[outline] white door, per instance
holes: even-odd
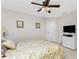
[[[50,41],[56,41],[56,22],[54,21],[47,21],[47,39]]]

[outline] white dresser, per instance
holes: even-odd
[[[62,39],[63,46],[71,49],[76,49],[77,47],[77,41],[75,33],[64,33]]]

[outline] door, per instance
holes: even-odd
[[[54,21],[47,21],[47,37],[48,41],[56,41],[56,22]]]

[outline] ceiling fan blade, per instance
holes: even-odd
[[[38,3],[32,2],[30,3],[33,4],[43,6],[43,5]]]
[[[57,8],[61,6],[59,5],[48,5],[48,7],[53,7]]]
[[[49,13],[51,13],[50,9],[48,12]]]
[[[39,10],[36,11],[39,12],[43,9],[41,7]]]
[[[50,0],[45,0],[47,1],[43,1],[43,5],[45,6],[48,6]]]

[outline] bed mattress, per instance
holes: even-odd
[[[14,50],[8,50],[6,54],[7,57],[1,59],[64,59],[64,51],[63,47],[57,45],[48,41],[44,40],[30,40],[28,41],[22,41],[18,43],[16,49]]]

